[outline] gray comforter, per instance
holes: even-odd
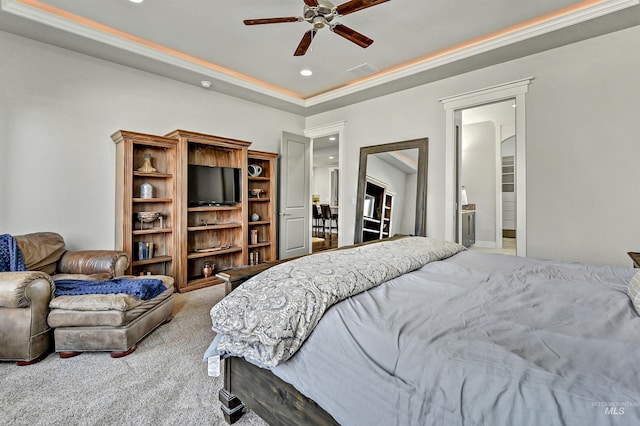
[[[418,270],[351,297],[330,308],[300,350],[286,362],[271,369],[274,373],[314,400],[343,425],[543,425],[640,424],[640,319],[625,292],[634,271],[630,269],[564,264],[473,252],[462,252],[446,260],[430,263]]]

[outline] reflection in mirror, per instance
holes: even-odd
[[[354,243],[364,242],[391,237],[396,234],[426,235],[426,187],[428,139],[417,140],[372,146],[361,148],[357,203],[356,208],[356,224]]]

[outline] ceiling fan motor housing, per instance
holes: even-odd
[[[305,5],[303,10],[303,14],[304,20],[312,24],[315,29],[319,29],[327,25],[333,20],[336,15],[335,11],[335,6],[328,1],[318,0],[318,6],[312,7]]]

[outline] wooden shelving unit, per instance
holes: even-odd
[[[240,169],[242,195],[246,193],[247,184],[247,152],[250,142],[237,140],[177,129],[166,136],[177,140],[179,151],[179,196],[177,212],[179,240],[179,252],[181,256],[181,266],[179,272],[178,291],[186,291],[221,283],[214,275],[221,271],[245,265],[247,257],[247,196],[243,195],[240,202],[229,206],[203,206],[195,207],[189,206],[188,194],[189,190],[189,164],[197,165],[234,168]],[[202,268],[206,261],[214,265],[214,274],[209,277],[203,277]],[[216,251],[198,251],[213,249]]]
[[[177,291],[188,291],[220,283],[217,273],[245,266],[257,257],[259,263],[276,260],[276,164],[277,154],[248,150],[249,142],[177,129],[164,137],[121,130],[112,135],[117,154],[116,205],[116,236],[118,247],[130,254],[131,261],[128,273],[136,275],[144,273],[169,275],[174,277]],[[230,168],[239,170],[240,200],[231,204],[196,206],[189,206],[189,165]],[[162,220],[141,224],[136,217],[137,212],[160,212]],[[146,259],[138,256],[138,243],[153,243],[155,253]],[[144,198],[140,186],[147,182],[153,187],[153,198]],[[202,267],[207,261],[215,266],[213,276],[204,277]],[[145,161],[145,156],[150,158],[155,171],[145,172],[138,170]],[[248,176],[248,164],[260,166],[263,172],[257,176]],[[262,189],[259,197],[251,196],[250,189]],[[251,241],[251,231],[257,232],[258,241]],[[249,221],[253,213],[259,214],[259,221]]]
[[[175,206],[177,159],[177,142],[173,139],[152,135],[120,130],[111,135],[116,147],[116,246],[129,254],[131,261],[126,273],[136,275],[148,273],[175,276],[176,262]],[[141,223],[137,218],[137,212],[151,211],[160,213],[161,217],[152,223]],[[153,243],[154,249],[153,257],[139,258],[138,243]],[[141,198],[140,188],[143,183],[151,184],[153,191],[153,198]],[[156,172],[141,172],[137,170],[145,163],[145,156],[149,157]]]
[[[247,264],[257,264],[276,260],[277,247],[276,240],[276,197],[277,193],[276,164],[278,154],[260,151],[248,150],[248,164],[252,164],[262,168],[262,173],[257,176],[248,176],[248,210],[247,214],[248,224],[248,254],[246,260]],[[251,189],[258,189],[263,190],[258,197],[251,195]],[[254,221],[250,218],[255,212],[260,219]],[[252,232],[257,232],[257,241],[252,239]]]

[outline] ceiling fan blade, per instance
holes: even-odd
[[[319,4],[317,0],[304,0],[304,2],[307,6],[314,7],[318,6]]]
[[[245,25],[252,25],[269,24],[278,23],[297,22],[301,19],[297,17],[282,17],[280,18],[276,18],[254,19],[248,19],[243,21]]]
[[[354,30],[342,24],[337,24],[334,26],[330,27],[331,31],[364,48],[365,48],[372,44],[373,40]]]
[[[301,40],[294,53],[294,56],[303,56],[307,51],[317,31],[316,29],[311,29],[304,34]]]
[[[339,15],[345,15],[365,9],[369,7],[375,6],[384,3],[390,0],[353,0],[342,4],[336,7],[336,10]]]

